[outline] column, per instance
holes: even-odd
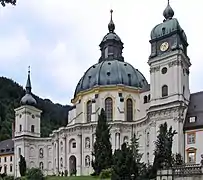
[[[63,157],[64,165],[64,174],[67,169],[67,152],[68,154],[67,149],[67,136],[65,133],[64,140],[64,159]]]
[[[82,149],[83,145],[82,138],[82,134],[80,133],[76,136],[78,136],[78,143],[77,144],[81,145],[79,147],[79,151],[80,152],[76,153],[80,155],[78,156],[79,158],[78,157],[76,161],[77,165],[76,163],[77,167],[76,165],[77,172],[77,176],[80,175],[78,176],[82,175],[82,166],[83,168],[82,164],[83,160],[82,162],[83,154],[82,155],[83,152],[82,151],[83,147]]]
[[[118,118],[120,118],[117,120],[125,121],[125,117],[124,106],[124,98],[122,97],[120,97],[119,108],[119,114]]]

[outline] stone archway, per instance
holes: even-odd
[[[77,173],[76,164],[76,157],[73,155],[71,155],[69,159],[69,169],[70,175],[75,175],[75,177]]]

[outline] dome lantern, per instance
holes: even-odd
[[[113,10],[110,10],[111,15],[109,25],[108,23],[108,28],[109,32],[105,35],[102,41],[99,46],[100,46],[101,54],[101,58],[100,56],[99,62],[105,61],[108,60],[116,59],[120,61],[124,61],[124,59],[122,55],[123,44],[120,38],[115,32],[115,24],[114,24],[112,16]]]

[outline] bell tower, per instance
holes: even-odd
[[[186,35],[184,31],[181,27],[177,19],[172,17],[175,15],[173,10],[168,2],[167,6],[163,13],[164,19],[163,23],[159,24],[152,29],[151,34],[151,41],[150,39],[151,47],[151,54],[148,63],[150,67],[150,72],[151,94],[151,107],[161,105],[172,103],[172,102],[188,104],[190,95],[189,86],[189,69],[191,65],[189,57],[187,55],[187,48],[188,44]]]
[[[37,103],[35,99],[33,97],[31,92],[32,86],[31,88],[30,72],[30,68],[28,71],[28,76],[26,86],[26,93],[24,97],[22,97],[21,101],[21,105],[19,108],[15,109],[15,137],[24,136],[40,137],[40,122],[41,112],[43,112],[35,107]]]
[[[187,108],[189,103],[190,94],[189,85],[189,69],[191,65],[190,60],[187,54],[187,50],[188,44],[186,35],[184,31],[181,27],[177,19],[172,16],[174,16],[174,12],[170,5],[168,0],[167,6],[163,13],[164,18],[163,22],[157,25],[152,29],[151,34],[151,38],[150,42],[151,46],[151,53],[149,57],[148,63],[150,67],[150,90],[151,98],[149,110],[149,116],[151,121],[155,122],[156,127],[153,133],[157,134],[160,125],[167,121],[168,127],[171,126],[177,133],[174,138],[173,147],[173,153],[179,153],[184,154],[184,141],[183,126]]]

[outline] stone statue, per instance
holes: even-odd
[[[90,148],[90,140],[91,139],[87,138],[86,137],[85,148]]]
[[[39,153],[39,157],[42,158],[43,158],[43,150],[44,149],[40,148]]]
[[[85,160],[85,164],[88,168],[90,165],[90,157],[88,156],[86,156]]]

